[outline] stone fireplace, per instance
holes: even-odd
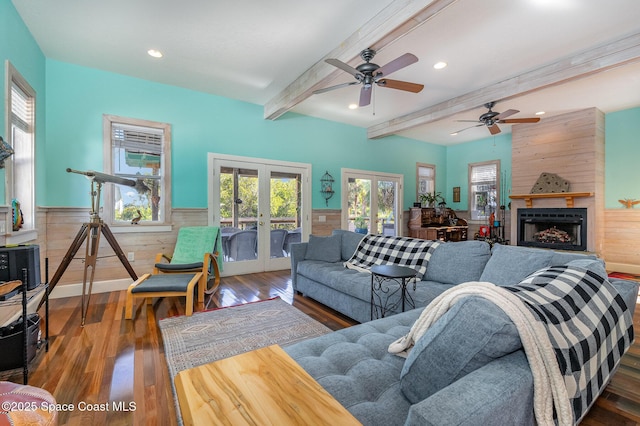
[[[517,245],[542,248],[549,248],[559,250],[566,250],[583,251],[587,250],[587,236],[588,224],[586,208],[525,208],[517,210]]]

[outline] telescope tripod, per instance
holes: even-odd
[[[98,216],[101,182],[96,182],[92,179],[91,183],[92,209],[90,215],[90,222],[83,223],[77,234],[50,282],[49,288],[49,292],[51,292],[66,270],[83,243],[86,243],[86,251],[83,275],[82,302],[82,320],[81,325],[84,326],[89,303],[91,296],[101,234],[103,235],[124,267],[134,281],[138,279],[137,275],[107,224]],[[97,190],[94,189],[94,183],[97,183]],[[87,287],[87,278],[89,275],[89,281]]]

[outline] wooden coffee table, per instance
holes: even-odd
[[[274,345],[179,372],[175,378],[175,385],[183,420],[185,425],[202,425],[206,424],[243,425],[360,425],[359,421],[340,404],[278,345]]]

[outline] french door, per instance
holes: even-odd
[[[402,211],[402,197],[403,175],[348,169],[342,169],[342,205],[347,208],[342,208],[342,228],[354,231],[360,222],[365,223],[368,233],[380,234],[392,236],[402,235],[401,226],[403,222]]]
[[[232,275],[290,268],[290,244],[303,241],[310,232],[310,215],[311,197],[310,182],[311,168],[310,164],[284,162],[255,158],[232,156],[210,153],[208,160],[209,186],[209,225],[221,227],[224,256],[223,275]]]

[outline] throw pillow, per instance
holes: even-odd
[[[358,247],[360,242],[365,236],[364,234],[357,233],[345,230],[334,230],[332,235],[337,235],[341,236],[341,252],[342,260],[349,260],[353,255]]]
[[[576,267],[585,269],[593,272],[597,274],[602,277],[608,277],[606,270],[604,261],[600,259],[579,259],[577,260],[573,260],[567,263],[568,266]]]
[[[341,260],[341,239],[340,235],[335,235],[323,237],[319,236],[310,235],[305,256],[305,260],[315,260],[329,262],[337,262]]]
[[[495,244],[492,250],[491,257],[487,263],[481,276],[479,281],[484,281],[503,286],[517,284],[530,274],[551,264],[551,260],[553,256],[553,251],[516,246],[503,245]]]
[[[481,297],[466,297],[458,302],[426,331],[410,352],[401,372],[401,389],[406,398],[413,404],[417,403],[451,384],[460,378],[496,359],[522,348],[521,342],[516,327],[506,314],[493,303]]]

